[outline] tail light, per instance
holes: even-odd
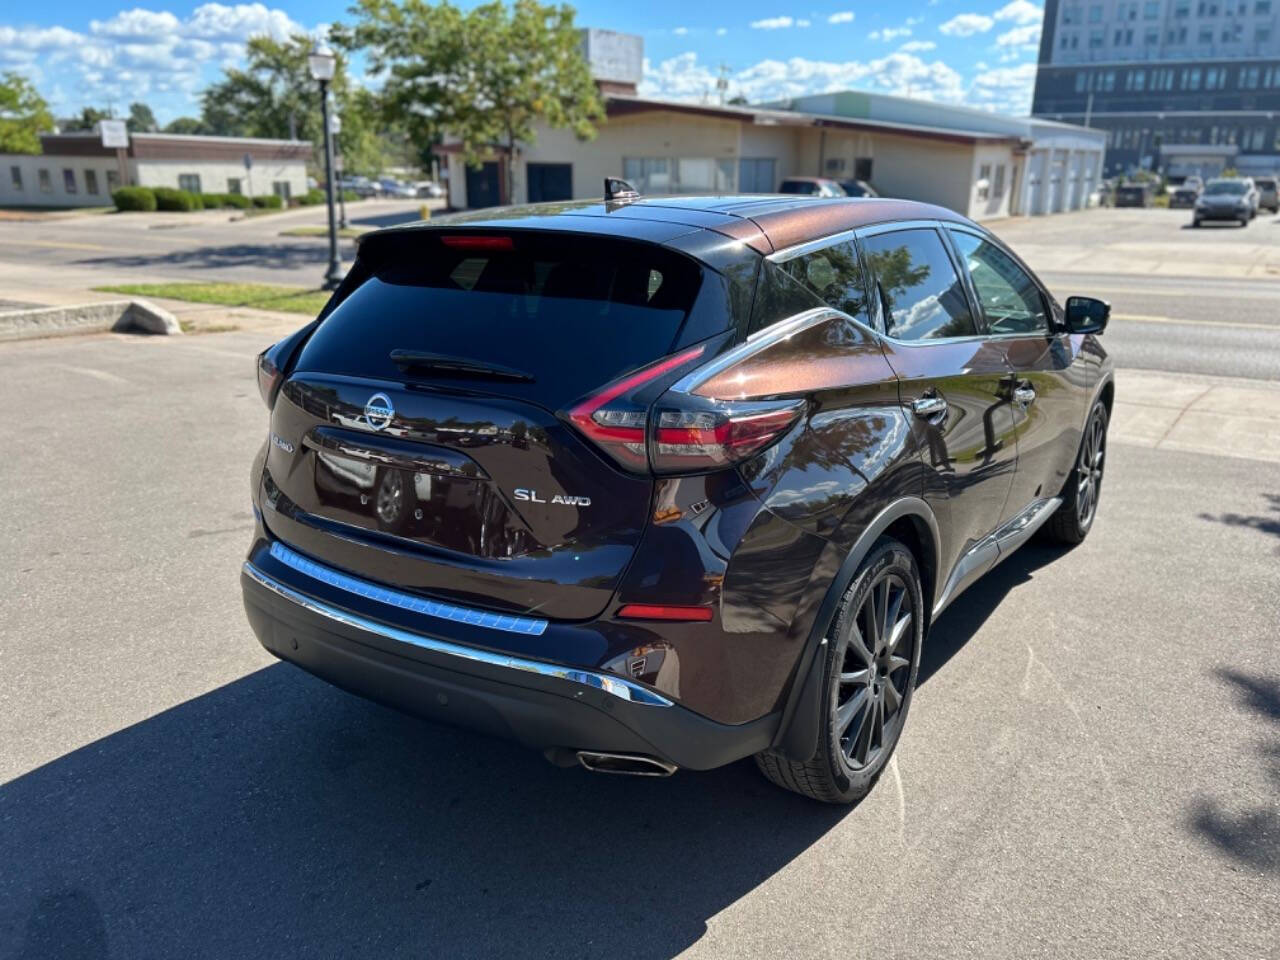
[[[257,377],[258,387],[263,400],[269,409],[273,407],[274,401],[283,379],[283,374],[271,357],[274,347],[260,353],[257,359]]]
[[[714,470],[740,462],[775,442],[796,422],[806,408],[804,399],[769,401],[721,401],[672,390],[651,401],[657,380],[700,359],[704,345],[674,355],[610,384],[569,410],[568,418],[580,432],[624,468],[634,472],[673,474]]]
[[[623,467],[635,471],[642,471],[648,468],[647,441],[649,404],[634,395],[664,375],[700,357],[705,347],[700,345],[667,358],[611,383],[570,410],[569,419],[583,434]]]

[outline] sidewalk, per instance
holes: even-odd
[[[1113,442],[1162,449],[1237,457],[1280,464],[1280,421],[1270,414],[1280,405],[1280,382],[1214,377],[1122,368],[1116,372],[1116,397],[1108,437]]]

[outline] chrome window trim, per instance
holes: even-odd
[[[848,319],[863,329],[875,335],[865,324],[830,306],[812,308],[779,321],[750,335],[741,343],[684,376],[669,388],[670,392],[689,394],[721,372],[755,353],[833,317]]]
[[[853,229],[847,229],[838,233],[807,241],[777,251],[765,257],[767,261],[777,264],[784,263],[797,257],[829,247],[853,239],[857,231]]]
[[[674,702],[648,688],[620,677],[493,652],[421,635],[343,610],[301,593],[276,580],[248,561],[242,567],[244,574],[262,587],[310,612],[337,623],[376,635],[389,640],[427,650],[434,653],[497,668],[532,674],[598,690],[622,700],[647,706],[670,707]]]

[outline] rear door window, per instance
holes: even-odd
[[[865,278],[855,244],[848,240],[779,262],[767,261],[761,279],[749,332],[754,332],[806,310],[829,305],[867,325]]]
[[[868,266],[874,279],[874,295],[880,297],[888,335],[900,340],[913,341],[976,335],[977,330],[961,280],[938,232],[932,228],[911,228],[876,234],[861,239]]]
[[[690,258],[655,245],[604,238],[514,232],[510,235],[467,234],[452,242],[433,232],[376,238],[382,246],[360,253],[371,275],[328,315],[299,355],[297,370],[393,380],[441,379],[402,370],[389,357],[393,350],[422,351],[515,369],[533,377],[531,383],[485,382],[479,387],[528,398],[556,408],[619,375],[669,353],[702,285],[702,268]],[[460,378],[460,387],[477,386]]]

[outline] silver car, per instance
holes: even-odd
[[[1195,205],[1192,226],[1199,227],[1205,221],[1234,221],[1245,227],[1256,216],[1259,204],[1259,194],[1253,180],[1249,178],[1218,178],[1209,181]]]

